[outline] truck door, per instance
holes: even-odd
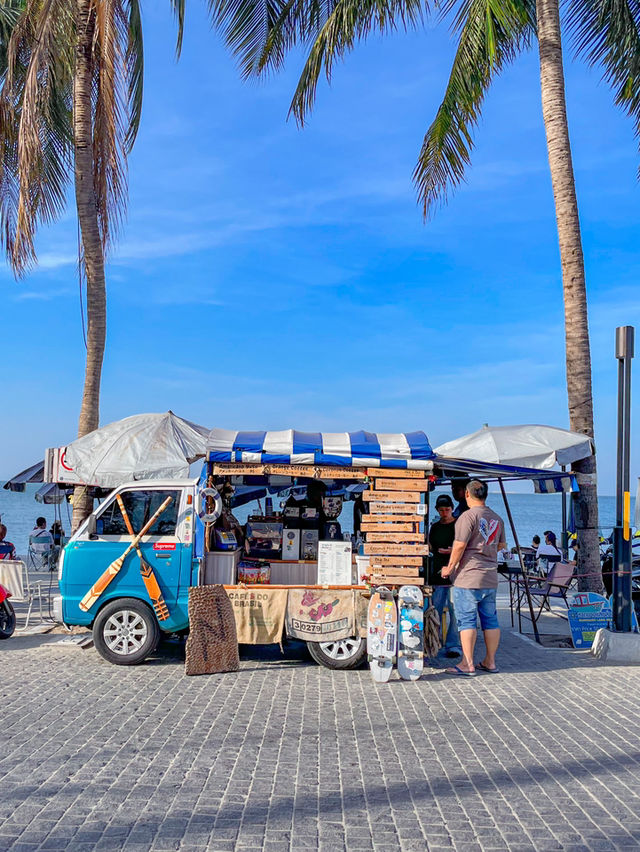
[[[90,533],[88,528],[68,545],[61,585],[63,600],[63,617],[67,624],[89,624],[105,601],[115,597],[134,596],[148,601],[148,597],[140,571],[140,561],[135,550],[128,555],[118,574],[114,577],[98,600],[87,613],[80,610],[79,603],[91,587],[112,563],[124,553],[131,540],[114,494],[96,510],[95,534]],[[171,502],[139,544],[144,558],[153,569],[169,609],[177,599],[183,546],[179,537],[181,526],[180,520],[185,489],[178,487],[138,488],[132,487],[119,492],[134,531],[138,532],[151,517],[169,495]]]
[[[168,497],[172,498],[171,502],[145,536],[139,546],[145,560],[152,568],[160,585],[165,601],[169,604],[177,599],[180,577],[182,549],[178,520],[182,512],[183,489],[167,488],[145,488],[124,490],[120,495],[134,532],[138,533]],[[97,518],[96,531],[99,539],[115,545],[116,557],[124,551],[131,539],[117,501],[115,498]],[[126,582],[147,595],[140,573],[140,561],[134,550],[128,557],[122,570],[128,566]]]

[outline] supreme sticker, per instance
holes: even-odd
[[[156,551],[172,551],[176,549],[176,543],[163,543],[159,542],[153,544],[153,549]]]

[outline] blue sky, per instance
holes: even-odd
[[[410,179],[421,142],[443,93],[453,47],[445,28],[370,39],[336,68],[331,88],[322,83],[311,121],[302,131],[286,116],[302,58],[292,55],[284,73],[263,83],[242,83],[233,61],[211,32],[201,4],[191,3],[182,59],[174,63],[174,25],[162,3],[145,4],[146,80],[142,127],[130,164],[129,216],[108,268],[108,345],[104,368],[101,416],[103,424],[140,411],[172,410],[205,425],[235,428],[401,431],[424,429],[434,445],[490,424],[537,422],[567,426],[562,293],[554,213],[541,115],[536,52],[526,55],[497,82],[488,96],[468,181],[430,223],[424,225]],[[637,146],[630,122],[616,110],[600,74],[572,61],[567,51],[568,104],[588,278],[601,493],[614,493],[616,363],[612,353],[616,325],[640,323]],[[76,433],[84,367],[76,266],[76,224],[72,205],[62,221],[39,234],[39,267],[17,284],[6,266],[0,273],[5,332],[2,336],[4,419],[0,479],[41,457],[45,447],[67,443]],[[640,453],[633,446],[632,477],[640,473]]]

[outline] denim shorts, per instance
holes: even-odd
[[[453,600],[457,623],[459,631],[477,628],[477,615],[479,615],[482,630],[486,630],[499,628],[496,606],[496,589],[472,589],[453,587]]]

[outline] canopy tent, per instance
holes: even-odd
[[[2,485],[4,489],[21,493],[25,491],[25,485],[32,483],[39,483],[43,482],[44,472],[44,460],[31,466],[17,474]]]
[[[486,426],[473,433],[445,443],[436,448],[437,455],[459,459],[471,459],[490,464],[496,464],[545,470],[551,469],[556,465],[567,466],[576,461],[592,455],[594,451],[593,441],[588,436],[555,427],[539,425],[524,425],[491,427]]]
[[[334,433],[304,432],[294,430],[250,432],[214,429],[210,432],[207,442],[207,457],[210,462],[238,462],[258,464],[262,463],[311,465],[316,464],[363,467],[404,468],[431,470],[434,453],[424,432],[417,432],[396,434],[367,432],[363,431]]]
[[[65,460],[81,480],[90,485],[112,488],[131,480],[166,478],[185,478],[189,476],[189,465],[205,455],[208,429],[183,419],[170,412],[164,413],[140,414],[106,425],[78,439],[67,446]]]

